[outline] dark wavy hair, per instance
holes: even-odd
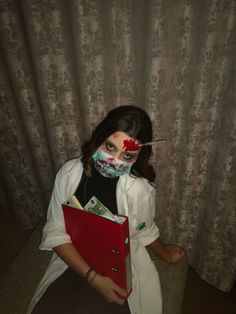
[[[125,106],[120,106],[110,111],[107,115],[98,125],[92,133],[90,139],[85,142],[82,147],[82,161],[86,175],[91,175],[91,164],[92,156],[101,144],[112,134],[118,131],[122,131],[132,138],[144,143],[152,141],[153,134],[152,127],[152,123],[148,114],[142,109],[136,106],[129,105]],[[152,145],[148,146],[143,146],[140,151],[137,159],[131,169],[131,174],[137,177],[143,177],[147,179],[151,182],[153,182],[155,178],[155,173],[153,167],[148,163],[152,153]]]

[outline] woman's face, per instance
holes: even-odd
[[[109,136],[103,143],[99,148],[109,154],[113,157],[118,159],[122,161],[133,163],[137,160],[140,149],[139,142],[136,140],[130,137],[125,133],[120,131],[118,131]]]

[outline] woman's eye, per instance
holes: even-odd
[[[108,143],[105,144],[107,150],[109,151],[113,151],[114,150],[114,146],[112,144]]]
[[[124,155],[124,159],[127,160],[131,160],[135,157],[133,155],[125,153]]]

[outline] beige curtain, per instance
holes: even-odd
[[[153,119],[155,138],[166,137],[166,141],[155,146],[152,160],[157,173],[157,223],[160,228],[163,241],[180,243],[187,249],[190,263],[205,280],[226,292],[230,289],[236,277],[236,133],[235,88],[235,25],[236,1],[184,0],[180,1],[160,0],[147,1],[143,0],[92,1],[86,0],[63,1],[49,0],[0,0],[0,106],[0,171],[1,211],[25,229],[33,228],[45,215],[56,172],[63,162],[80,154],[80,146],[107,111],[119,105],[136,104],[146,109]]]

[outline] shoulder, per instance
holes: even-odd
[[[54,186],[63,197],[64,201],[68,199],[68,197],[72,195],[76,189],[81,179],[83,171],[83,165],[79,157],[68,161],[64,164],[62,166],[57,173],[55,180]]]
[[[72,159],[64,163],[59,170],[57,174],[57,176],[64,177],[64,176],[68,176],[72,174],[75,175],[83,171],[83,165],[81,161],[81,158],[74,158],[76,159]]]

